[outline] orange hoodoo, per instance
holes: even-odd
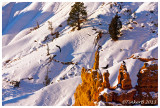
[[[94,71],[95,70],[99,69],[99,53],[98,49],[95,53],[95,61],[93,67]]]
[[[103,80],[102,87],[105,88],[110,88],[109,77],[109,72],[108,71],[104,73],[103,74]]]
[[[99,69],[99,53],[100,52],[96,51],[95,56],[95,60],[93,68],[94,69],[88,70],[83,67],[81,73],[82,83],[78,85],[78,86],[75,93],[74,92],[75,101],[74,105],[77,106],[92,106],[96,105],[93,103],[97,100],[98,100],[99,95],[99,91],[98,89],[102,86],[103,78],[102,80],[102,75],[97,72],[97,69]]]
[[[128,90],[132,88],[131,81],[129,74],[127,71],[127,69],[124,63],[122,63],[119,70],[118,81],[118,86],[122,87],[120,88],[124,90]]]

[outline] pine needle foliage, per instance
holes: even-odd
[[[122,27],[122,23],[119,18],[120,18],[117,14],[113,17],[115,18],[112,18],[112,20],[109,26],[109,32],[111,38],[113,38],[111,39],[115,41],[118,40],[118,35],[120,34],[120,30]]]
[[[68,21],[67,19],[67,24],[72,27],[78,27],[77,31],[78,30],[82,29],[81,28],[80,24],[84,22],[85,20],[86,22],[87,16],[86,7],[85,7],[83,2],[75,2],[75,3],[71,8],[71,12],[70,10]]]

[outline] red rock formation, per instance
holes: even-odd
[[[82,68],[81,76],[82,80],[82,83],[78,85],[78,86],[74,95],[75,99],[75,101],[74,105],[77,106],[88,106],[92,105],[91,106],[95,105],[94,103],[97,99],[98,101],[99,91],[99,87],[103,86],[102,85],[102,77],[97,71],[93,70],[88,71],[84,68]]]
[[[95,54],[95,61],[93,67],[94,71],[95,70],[99,69],[99,51],[96,51]]]
[[[157,60],[159,59],[153,58],[137,58],[141,61],[145,62]]]
[[[103,82],[102,75],[97,72],[97,70],[99,67],[99,53],[100,52],[96,51],[95,56],[95,62],[93,68],[93,69],[89,70],[91,71],[85,69],[83,66],[81,73],[82,83],[78,85],[78,86],[74,95],[75,99],[75,101],[74,105],[77,106],[91,106],[89,105],[93,106],[95,105],[94,103],[97,99],[98,101],[99,93],[99,89],[102,85],[102,80]]]
[[[108,71],[104,73],[103,74],[103,80],[102,87],[105,88],[110,88],[109,77],[109,72]]]
[[[121,65],[119,70],[118,81],[118,85],[120,85],[120,87],[124,90],[128,90],[132,88],[131,81],[129,74],[127,71],[127,69],[124,63],[122,64]]]
[[[144,63],[144,65],[140,70],[137,76],[138,76],[138,82],[137,80],[138,85],[136,87],[138,92],[138,96],[136,97],[139,97],[135,99],[138,100],[143,100],[143,105],[149,104],[152,105],[157,105],[158,103],[158,96],[157,96],[152,96],[157,94],[158,95],[158,66],[157,64],[148,65],[147,63]]]
[[[99,53],[100,52],[96,51],[95,56],[95,62],[93,68],[94,69],[88,70],[83,67],[81,73],[82,83],[78,85],[78,86],[74,95],[75,99],[75,101],[74,105],[77,106],[91,106],[98,105],[98,102],[104,102],[106,106],[107,105],[134,105],[138,103],[136,102],[140,102],[137,104],[144,105],[157,105],[158,103],[158,66],[157,64],[149,65],[146,63],[144,65],[140,70],[140,71],[137,76],[138,76],[138,82],[137,80],[138,85],[134,88],[132,88],[130,76],[124,63],[120,66],[118,78],[118,85],[115,87],[110,87],[109,78],[109,73],[108,71],[104,73],[103,72],[103,76],[98,72],[99,62]],[[117,103],[118,104],[113,104],[113,102]]]
[[[102,95],[100,95],[102,101],[108,103],[108,102],[112,102],[121,103],[123,105],[131,105],[131,103],[124,102],[124,100],[126,100],[130,102],[134,100],[134,97],[136,93],[136,89],[127,90],[123,90],[119,89],[122,90],[117,93],[115,90],[111,90],[108,94],[107,92]]]
[[[146,63],[144,63],[144,65],[140,70],[140,71],[137,76],[138,76],[138,84],[137,88],[139,92],[149,92],[153,91],[154,92],[158,92],[158,65],[156,64],[149,65]]]
[[[124,90],[128,90],[132,88],[131,81],[130,77],[128,72],[125,72],[124,75],[124,79],[122,80],[122,84],[121,88]]]
[[[124,72],[128,71],[127,70],[125,64],[121,64],[119,71],[118,80],[118,84],[121,84],[123,79],[124,79]]]

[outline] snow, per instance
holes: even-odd
[[[130,90],[129,89],[127,93],[129,93],[137,90],[133,88]]]
[[[149,92],[153,99],[158,98],[158,93],[153,92]]]
[[[122,106],[122,104],[114,102],[107,102],[107,104],[109,104],[111,106]],[[103,101],[99,101],[98,104],[98,106],[106,106],[104,102]]]
[[[34,78],[31,80],[23,80],[20,84],[20,88],[14,88],[6,81],[2,81],[2,92],[3,94],[2,99],[3,105],[47,105],[72,105],[74,102],[74,93],[76,88],[81,81],[80,75],[82,67],[88,68],[92,68],[94,63],[94,57],[97,46],[95,46],[95,40],[99,30],[105,32],[97,45],[101,45],[99,63],[99,71],[103,74],[106,70],[100,68],[109,65],[108,70],[110,74],[109,79],[111,87],[117,85],[119,69],[121,63],[126,62],[127,71],[130,76],[133,88],[137,83],[137,74],[144,63],[136,59],[128,59],[131,55],[143,57],[151,57],[158,58],[158,28],[153,24],[158,22],[158,3],[126,2],[122,3],[122,10],[120,10],[118,6],[113,5],[112,10],[109,5],[113,3],[91,2],[86,2],[84,3],[87,8],[88,18],[87,22],[84,23],[81,30],[70,31],[73,29],[68,26],[66,21],[69,15],[70,10],[74,2],[51,2],[53,3],[45,2],[14,2],[8,3],[6,2],[2,4],[2,75],[2,79],[18,81],[24,78]],[[123,27],[121,31],[123,35],[115,42],[110,39],[110,35],[107,33],[110,22],[116,12],[121,16],[120,20],[122,21]],[[60,35],[59,38],[54,39],[53,41],[49,41],[43,42],[46,36],[52,37],[48,28],[48,21],[51,21],[54,29],[53,32],[59,31]],[[49,56],[47,56],[47,42],[50,50],[50,55],[56,55],[55,59],[62,62],[73,62],[78,64],[76,65],[66,65],[53,61],[49,64]],[[47,86],[43,86],[44,79],[47,72],[48,68],[48,75],[52,83]],[[124,13],[126,9],[131,9],[131,11],[136,13],[136,17],[133,21],[137,21],[137,24],[132,23],[133,12],[131,15]],[[40,28],[30,32],[37,24],[38,21]],[[61,53],[56,46],[57,45],[61,47]],[[115,89],[117,93],[121,91],[120,89]],[[135,29],[128,29],[130,25]],[[107,88],[105,92],[111,92]],[[155,33],[150,32],[154,29]],[[153,13],[149,12],[154,9]],[[61,23],[62,27],[58,27]],[[141,27],[143,23],[145,27]],[[143,48],[143,52],[139,50]],[[130,21],[129,25],[126,24]],[[154,23],[150,22],[154,21]]]
[[[143,69],[142,68],[141,73],[143,73],[148,69]]]
[[[145,97],[149,97],[147,93],[146,92],[142,92],[142,95]]]
[[[139,13],[143,11],[148,11],[157,9],[158,5],[157,6],[157,2],[145,2],[147,3],[143,3],[137,10],[136,13]],[[146,9],[146,7],[147,7],[147,8]]]
[[[105,93],[109,94],[109,93],[113,92],[119,94],[117,95],[121,95],[123,93],[129,93],[133,91],[135,91],[137,90],[133,88],[129,90],[123,90],[119,87],[114,90],[111,90],[107,88],[106,88],[102,91],[101,91],[99,95],[103,95]]]
[[[115,90],[111,90],[107,88],[105,88],[101,93],[100,91],[100,95],[103,95],[105,93],[109,94],[111,92],[119,93],[123,90],[120,88],[116,88]]]
[[[76,77],[76,78],[65,80],[67,81],[62,81],[58,83],[54,83],[39,90],[35,92],[23,95],[24,96],[15,97],[15,98],[3,101],[3,105],[7,105],[12,106],[16,104],[14,103],[18,103],[15,105],[20,106],[18,105],[29,106],[27,105],[31,106],[35,105],[40,106],[51,106],[56,105],[60,106],[61,105],[65,106],[69,103],[70,105],[74,103],[72,103],[74,91],[80,82],[81,82],[80,77]],[[66,101],[67,100],[69,101]]]
[[[99,101],[98,104],[98,106],[105,106],[105,103],[103,101]]]

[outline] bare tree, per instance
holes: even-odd
[[[47,56],[49,56],[50,55],[49,50],[50,50],[47,42]]]
[[[48,27],[49,25],[48,29],[51,31],[51,35],[53,35],[53,31],[52,22],[48,21]]]

